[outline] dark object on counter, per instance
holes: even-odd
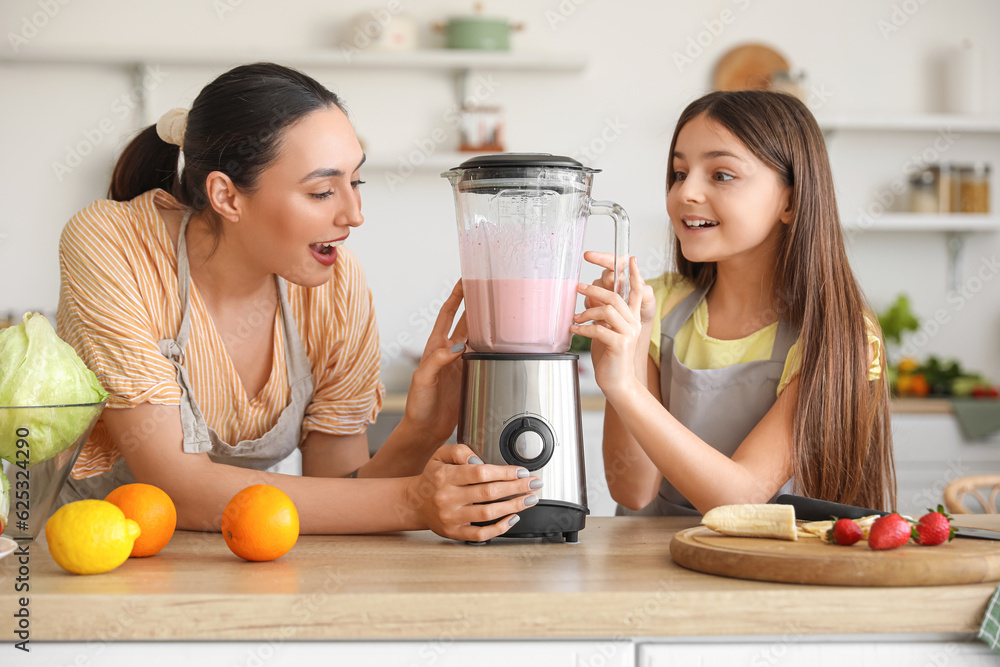
[[[861,507],[853,506],[788,494],[783,494],[778,497],[775,502],[792,506],[795,510],[796,520],[815,521],[828,520],[832,517],[858,519],[873,515],[885,516],[889,513]],[[1000,531],[963,527],[959,527],[955,537],[995,540],[1000,540]]]

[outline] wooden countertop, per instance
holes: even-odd
[[[30,595],[31,640],[176,640],[291,639],[550,638],[781,634],[791,627],[799,634],[886,633],[972,633],[978,626],[995,583],[944,587],[856,588],[767,583],[711,576],[683,569],[671,562],[668,545],[674,532],[697,523],[690,518],[593,518],[575,545],[501,539],[481,548],[446,540],[427,532],[372,536],[302,536],[292,551],[274,562],[249,563],[232,556],[219,534],[178,531],[163,553],[147,559],[131,559],[112,572],[93,576],[70,576],[53,563],[42,538],[29,546],[29,593],[13,593],[19,566],[16,555],[0,561],[1,640],[14,640],[12,617],[19,596]]]

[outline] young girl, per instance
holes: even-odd
[[[68,222],[60,242],[61,289],[57,325],[112,396],[59,501],[104,497],[114,487],[137,480],[162,487],[176,503],[179,528],[218,531],[223,508],[239,489],[262,482],[282,488],[297,505],[303,533],[355,533],[427,528],[456,539],[483,541],[502,533],[518,520],[516,512],[535,503],[540,482],[521,467],[483,465],[465,445],[441,446],[456,426],[464,320],[448,334],[463,295],[458,285],[442,310],[413,378],[402,423],[371,460],[364,431],[381,406],[378,339],[371,296],[358,262],[343,244],[362,222],[359,172],[365,156],[338,98],[311,78],[293,70],[267,63],[234,68],[205,87],[188,110],[173,110],[138,135],[123,152],[113,173],[109,200],[96,201]],[[302,450],[303,477],[267,471],[298,447]],[[499,519],[493,526],[471,525]]]
[[[633,257],[630,264],[631,295],[627,304],[611,291],[613,258],[588,252],[587,259],[606,268],[600,281],[581,287],[587,309],[576,317],[574,332],[592,338],[596,377],[607,399],[604,438],[605,470],[611,492],[625,514],[664,515],[703,513],[717,505],[766,502],[780,491],[882,510],[896,503],[887,386],[878,329],[846,259],[824,138],[809,110],[795,98],[767,91],[714,92],[690,104],[680,116],[671,144],[667,181],[667,209],[675,237],[676,271],[644,284]]]

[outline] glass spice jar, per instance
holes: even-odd
[[[959,201],[960,211],[964,213],[989,213],[989,192],[990,166],[982,161],[971,166],[963,167],[960,173],[959,184]]]
[[[926,168],[913,175],[909,180],[909,211],[916,213],[939,213],[939,198],[937,178],[937,172],[930,168]]]

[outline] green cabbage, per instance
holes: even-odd
[[[100,407],[42,408],[33,406],[60,406],[102,403],[109,395],[69,344],[60,339],[44,315],[30,313],[25,315],[21,324],[0,330],[0,457],[14,463],[23,463],[23,459],[16,458],[18,438],[25,440],[30,444],[28,466],[52,458],[73,445],[90,426],[100,411]]]
[[[9,504],[9,481],[0,469],[0,534],[4,531],[8,522]]]

